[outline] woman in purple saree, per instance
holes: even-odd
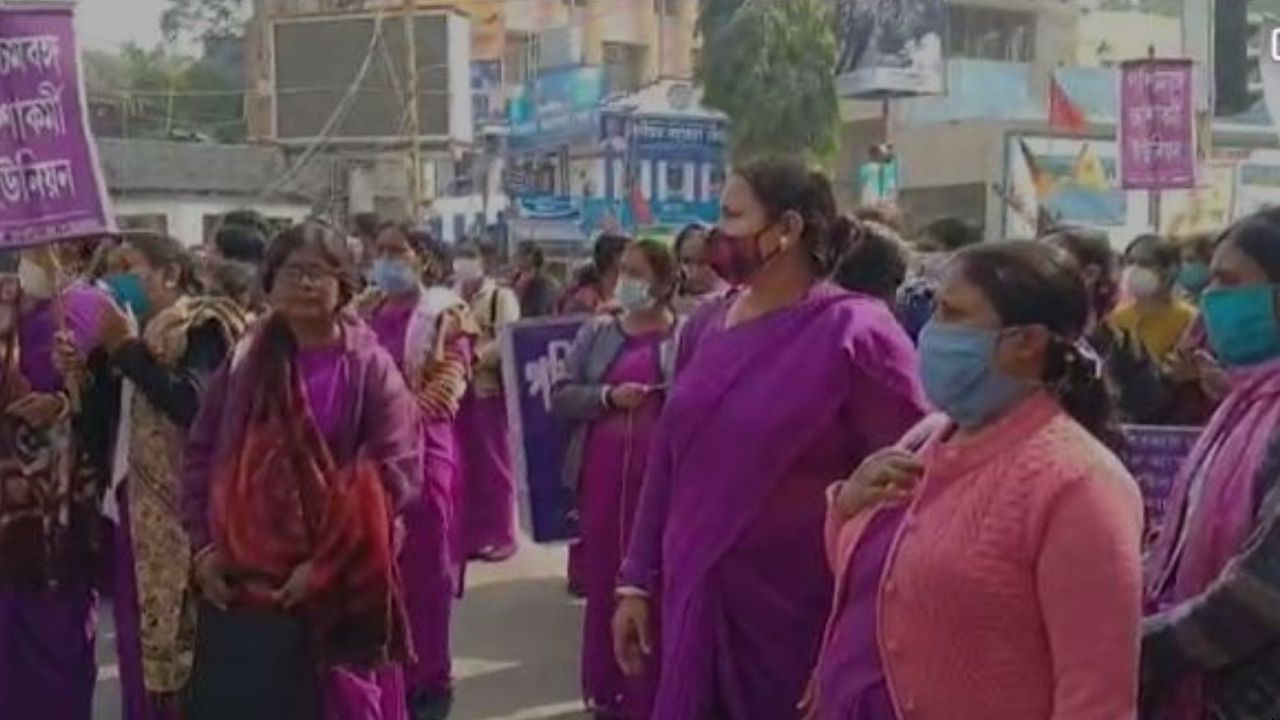
[[[842,291],[823,281],[855,236],[856,227],[837,214],[829,181],[792,159],[766,159],[738,168],[724,189],[722,228],[709,239],[716,271],[743,290],[702,310],[685,328],[677,361],[677,379],[656,432],[637,520],[621,573],[621,601],[613,624],[618,660],[629,673],[642,672],[650,646],[648,594],[662,592],[661,673],[653,717],[665,720],[778,720],[793,717],[817,653],[831,580],[821,556],[825,489],[834,481],[847,476],[868,453],[893,442],[923,415],[925,408],[912,345],[882,302]]]
[[[50,720],[90,720],[97,672],[94,653],[96,622],[95,580],[100,560],[99,492],[105,480],[113,404],[95,396],[110,383],[98,344],[101,315],[111,302],[103,292],[81,285],[69,286],[56,301],[56,274],[43,252],[24,253],[19,266],[19,278],[0,279],[0,466],[4,480],[0,490],[0,718],[46,718]],[[59,312],[63,313],[66,332],[82,365],[61,373],[54,365]]]

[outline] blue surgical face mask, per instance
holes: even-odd
[[[1215,288],[1205,292],[1201,299],[1201,308],[1210,344],[1216,356],[1229,367],[1254,365],[1280,356],[1280,325],[1277,321],[1275,303],[1276,285],[1264,283],[1251,285]]]
[[[648,309],[654,303],[651,294],[651,287],[649,283],[635,278],[627,277],[621,277],[618,281],[613,298],[625,309],[631,311]]]
[[[136,318],[147,318],[150,312],[150,300],[142,283],[140,276],[136,273],[132,272],[110,276],[104,280],[110,292],[118,304],[129,309]]]
[[[371,271],[372,282],[384,293],[388,295],[398,295],[405,294],[415,289],[419,286],[418,278],[413,268],[405,262],[380,258],[374,262]]]
[[[1178,282],[1183,289],[1192,295],[1199,295],[1208,284],[1211,279],[1211,272],[1209,266],[1202,262],[1187,262],[1182,265],[1179,273]]]
[[[997,417],[1029,391],[1026,383],[1006,375],[995,366],[995,356],[1001,333],[996,330],[977,328],[931,320],[924,326],[919,339],[919,348],[922,380],[926,394],[931,403],[963,428],[975,428]]]

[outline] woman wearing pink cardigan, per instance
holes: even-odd
[[[837,579],[835,601],[809,694],[811,718],[834,720],[1129,720],[1135,713],[1141,593],[1140,546],[1143,517],[1138,487],[1108,448],[1110,405],[1098,361],[1079,340],[1090,310],[1083,280],[1063,252],[1045,245],[1010,243],[973,248],[952,261],[939,292],[937,310],[920,337],[922,379],[930,401],[945,413],[923,422],[896,446],[869,457],[850,479],[832,488],[827,547]]]

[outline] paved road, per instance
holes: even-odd
[[[469,571],[467,596],[454,615],[454,645],[457,700],[453,720],[587,720],[579,700],[577,655],[579,646],[581,605],[566,595],[563,572],[565,557],[563,549],[527,548],[505,565],[472,567]],[[114,638],[109,618],[104,616],[96,720],[120,720],[118,679],[113,657]]]

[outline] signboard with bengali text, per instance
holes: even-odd
[[[113,221],[89,129],[71,6],[67,5],[0,7],[0,249],[44,244],[67,238],[91,236],[113,231]]]
[[[1128,425],[1123,427],[1126,445],[1121,455],[1126,466],[1140,486],[1144,501],[1145,522],[1144,546],[1149,545],[1162,523],[1168,508],[1177,475],[1199,436],[1202,429],[1193,427]]]
[[[567,371],[564,364],[575,337],[587,318],[579,316],[526,320],[509,325],[504,331],[501,342],[504,385],[507,389],[508,416],[525,526],[535,542],[544,543],[568,540],[577,536],[577,528],[573,516],[574,500],[562,477],[563,455],[569,436],[569,423],[551,414],[551,394],[555,383],[563,378]]]

